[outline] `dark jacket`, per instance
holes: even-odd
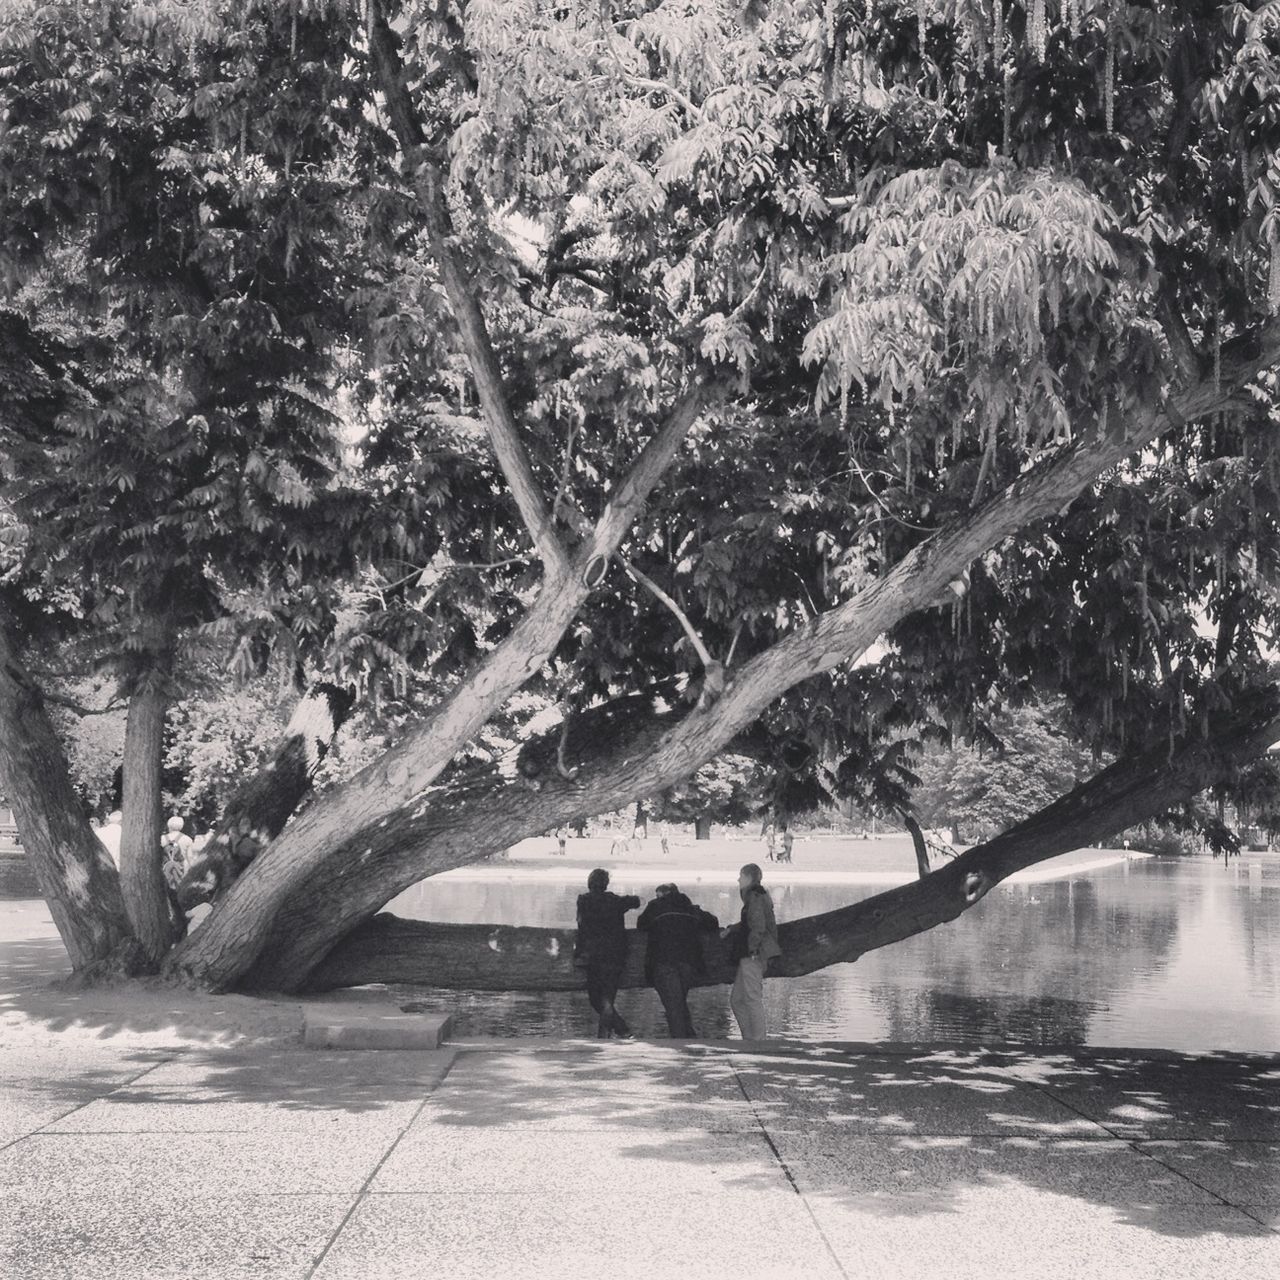
[[[739,925],[732,936],[731,957],[735,962],[747,956],[757,956],[767,964],[769,960],[782,954],[778,941],[776,920],[771,898],[763,886],[758,885],[742,892],[744,904]]]
[[[629,949],[625,920],[626,912],[640,907],[640,898],[633,895],[620,896],[609,891],[600,893],[586,892],[577,898],[577,931],[573,956],[589,964],[623,965]]]
[[[658,965],[688,963],[697,972],[704,972],[705,966],[702,944],[702,934],[717,932],[720,924],[715,916],[693,904],[683,892],[657,897],[647,905],[637,921],[637,927],[647,932],[646,979],[652,983],[654,970]]]

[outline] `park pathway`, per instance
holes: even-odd
[[[474,1041],[438,1053],[275,1050],[183,1052],[112,1048],[110,1040],[0,1046],[0,1274],[5,1280],[260,1277],[327,1280],[393,1277],[723,1277],[741,1280],[913,1277],[966,1280],[990,1277],[1271,1280],[1280,1269],[1280,1058],[893,1047]]]

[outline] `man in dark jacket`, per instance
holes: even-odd
[[[637,927],[647,933],[646,980],[655,988],[662,1002],[671,1038],[691,1038],[696,1036],[687,1003],[687,993],[696,975],[704,972],[703,935],[718,931],[718,922],[715,916],[697,907],[673,884],[663,884],[656,889],[656,895],[639,917]]]
[[[579,896],[577,902],[577,931],[574,950],[574,962],[586,968],[587,991],[591,1006],[598,1016],[598,1038],[609,1038],[611,1034],[631,1036],[630,1029],[615,1008],[618,984],[626,964],[628,949],[625,913],[640,907],[640,898],[633,895],[621,896],[607,891],[610,876],[606,870],[597,868],[588,875],[588,892]]]

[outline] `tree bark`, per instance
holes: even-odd
[[[138,972],[144,958],[131,932],[122,899],[119,877],[106,850],[89,825],[70,777],[65,754],[44,708],[40,691],[22,666],[10,638],[0,626],[0,786],[13,810],[25,849],[74,970],[87,973],[99,968],[125,973]]]
[[[711,815],[704,813],[697,815],[695,822],[695,836],[697,841],[706,841],[710,840],[712,832],[712,819]]]
[[[129,700],[123,758],[122,830],[120,856],[120,879],[125,908],[133,932],[149,959],[157,965],[181,934],[181,926],[176,917],[161,868],[162,853],[161,842],[164,821],[161,786],[165,723],[168,704],[168,664],[160,659]]]
[[[1264,753],[1280,733],[1280,696],[1271,693],[1239,717],[1221,724],[1208,742],[1195,735],[1184,740],[1171,758],[1164,747],[1118,761],[1072,792],[992,840],[971,849],[922,878],[833,911],[779,924],[782,956],[770,964],[768,977],[796,977],[846,961],[950,921],[978,903],[990,889],[1015,872],[1157,816]],[[340,943],[311,974],[307,989],[321,990],[379,982],[484,990],[575,990],[584,983],[572,964],[573,930],[483,925],[445,925],[405,920],[383,913],[364,923]],[[707,969],[696,985],[728,984],[735,978],[727,941],[708,940]],[[633,929],[623,987],[644,987],[644,937]]]

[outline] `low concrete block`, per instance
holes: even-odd
[[[372,1049],[439,1049],[451,1029],[451,1017],[447,1015],[405,1012],[395,1008],[380,1009],[364,1006],[357,1008],[336,1008],[330,1004],[305,1009],[304,1014],[304,1045],[315,1048]]]

